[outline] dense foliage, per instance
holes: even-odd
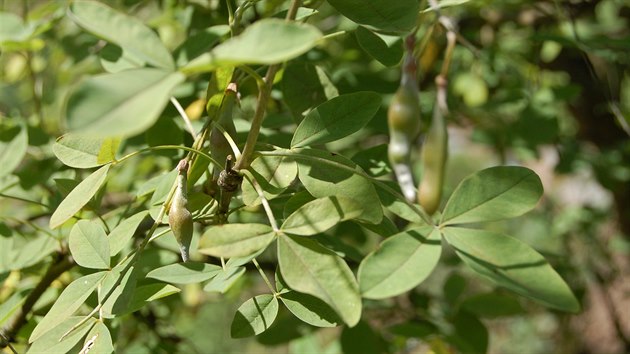
[[[629,292],[630,254],[630,70],[630,7],[621,0],[587,2],[509,1],[496,4],[468,1],[369,0],[183,0],[51,1],[0,1],[0,336],[5,352],[165,352],[422,353],[623,352],[630,349]]]

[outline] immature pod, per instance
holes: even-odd
[[[414,200],[416,193],[410,166],[410,154],[413,143],[420,131],[421,125],[420,117],[419,94],[416,79],[416,66],[415,59],[412,53],[414,40],[412,36],[407,39],[407,53],[404,60],[400,85],[391,102],[388,111],[388,126],[390,135],[390,139],[388,147],[388,156],[395,173],[398,182],[405,197],[410,201]]]
[[[443,110],[436,104],[433,114],[431,125],[425,139],[422,149],[421,157],[423,170],[422,179],[418,191],[418,199],[419,203],[430,216],[439,208],[442,193],[447,155],[448,136],[446,126]]]
[[[193,232],[193,226],[192,215],[188,209],[187,188],[187,180],[188,164],[186,160],[181,160],[177,167],[178,172],[177,181],[177,187],[171,203],[168,216],[171,229],[180,247],[181,258],[186,263],[189,259],[190,246]]]

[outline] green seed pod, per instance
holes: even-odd
[[[388,125],[390,137],[390,141],[388,147],[388,156],[395,173],[398,182],[404,195],[408,200],[413,201],[416,197],[416,193],[410,166],[409,162],[411,149],[414,141],[420,132],[421,124],[420,116],[419,95],[416,80],[416,68],[415,59],[412,54],[414,45],[414,40],[411,36],[406,40],[407,50],[402,69],[401,83],[390,104],[388,111]]]
[[[411,141],[416,138],[419,133],[421,124],[420,117],[420,110],[418,94],[418,89],[415,85],[401,85],[395,94],[390,104],[388,111],[388,126],[391,133],[403,135],[407,140]]]
[[[186,160],[181,160],[177,166],[178,172],[177,183],[177,187],[171,203],[168,216],[171,229],[180,247],[181,258],[186,263],[189,259],[190,246],[193,232],[193,226],[192,215],[188,209],[187,188],[187,178],[188,164]]]
[[[438,209],[440,204],[444,178],[447,155],[448,136],[444,117],[441,108],[436,104],[432,118],[432,122],[423,145],[421,158],[422,160],[423,174],[418,191],[418,199],[419,203],[430,216]]]

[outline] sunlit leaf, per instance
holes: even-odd
[[[361,299],[357,283],[351,270],[341,257],[310,238],[305,238],[297,236],[285,235],[278,238],[278,258],[280,270],[283,278],[291,289],[318,297],[324,301],[334,309],[349,326],[353,326],[359,321],[361,314]]]
[[[353,133],[363,128],[376,113],[381,104],[381,100],[380,95],[372,92],[357,92],[338,96],[318,106],[306,115],[296,130],[291,143],[291,148],[322,144],[337,140]]]
[[[269,328],[276,318],[278,311],[278,302],[276,297],[269,294],[260,295],[248,300],[240,306],[236,313],[231,326],[231,334],[232,338],[242,338],[260,334]]]
[[[284,232],[299,235],[314,235],[325,231],[342,221],[352,219],[357,217],[362,214],[363,209],[355,200],[344,197],[326,197],[314,200],[305,204],[288,216],[280,228]]]
[[[535,207],[543,192],[542,184],[539,177],[532,171],[526,168],[517,166],[498,166],[479,171],[468,177],[461,182],[450,197],[444,209],[441,221],[441,225],[447,225],[491,221],[520,216]]]
[[[52,148],[55,155],[61,162],[68,166],[76,168],[90,168],[99,166],[113,161],[120,142],[118,138],[101,138],[101,139],[73,134],[67,134],[58,138]]]
[[[203,290],[207,292],[215,292],[224,293],[228,291],[234,284],[245,272],[245,268],[241,266],[229,266],[223,270],[218,273],[214,278],[204,286]]]
[[[68,352],[85,337],[97,320],[95,318],[91,318],[86,322],[60,341],[60,338],[68,331],[85,318],[81,316],[75,316],[66,318],[53,327],[47,332],[32,343],[27,352],[27,353],[38,354],[51,354],[49,353],[63,354]]]
[[[441,236],[438,230],[425,227],[408,230],[390,237],[383,241],[377,249],[364,258],[359,268],[358,277],[362,296],[366,298],[378,299],[396,296],[416,287],[430,275],[437,264],[441,254]]]
[[[322,33],[315,27],[311,25],[275,19],[262,19],[247,27],[241,34],[226,41],[217,46],[209,53],[200,56],[183,68],[183,72],[208,71],[220,65],[263,64],[277,64],[294,58],[306,52],[315,46],[322,37]]]
[[[110,254],[109,245],[105,231],[99,222],[86,220],[79,220],[73,227],[70,233],[69,240],[69,249],[76,263],[83,267],[98,269],[105,269],[109,268],[110,262]]]
[[[22,126],[15,126],[10,128],[3,126],[0,122],[0,177],[10,174],[21,162],[27,150],[28,144],[28,136],[26,127]]]
[[[111,335],[109,330],[105,324],[101,321],[97,321],[85,338],[84,344],[83,348],[89,348],[89,354],[108,354],[113,352],[114,348]]]
[[[72,92],[69,98],[66,111],[66,116],[68,127],[72,132],[81,133],[94,137],[130,136],[142,132],[153,125],[168,102],[173,89],[185,79],[181,73],[147,68],[141,68],[110,74],[106,74],[93,76],[81,82]]]
[[[249,170],[263,191],[266,199],[270,200],[281,194],[296,178],[298,171],[297,165],[294,161],[284,157],[266,156],[260,156],[253,161]],[[245,204],[250,206],[260,204],[260,197],[249,179],[244,179],[242,186],[242,197]]]
[[[53,229],[63,224],[85,206],[101,187],[105,181],[110,165],[105,165],[92,173],[72,190],[60,204],[52,215],[49,222],[49,226]]]
[[[78,278],[68,285],[57,299],[51,308],[42,320],[37,325],[31,334],[29,340],[31,343],[35,341],[50,330],[54,330],[59,325],[67,319],[79,308],[96,288],[100,282],[104,279],[106,272],[98,272]]]
[[[104,4],[96,1],[76,1],[71,3],[69,10],[70,18],[83,28],[100,37],[123,48],[137,64],[138,67],[142,67],[144,63],[157,67],[167,69],[174,69],[174,63],[172,57],[155,32],[149,28],[136,18],[119,12]]]
[[[108,237],[110,256],[113,256],[119,253],[131,239],[141,223],[145,219],[148,214],[148,211],[142,211],[124,220],[111,231]]]
[[[153,270],[147,274],[147,278],[152,278],[171,283],[178,284],[186,284],[203,282],[212,278],[222,271],[221,267],[216,265],[198,262],[189,262],[172,264],[167,265]]]
[[[447,242],[453,246],[458,256],[473,270],[499,285],[538,302],[546,306],[569,312],[579,312],[580,306],[571,290],[561,277],[547,262],[545,258],[525,243],[509,236],[488,231],[453,227],[447,227],[443,229]]]
[[[199,252],[205,254],[220,257],[243,257],[254,253],[267,246],[273,239],[275,234],[270,226],[262,224],[255,224],[228,224],[212,226],[207,228],[200,240],[199,247]]]
[[[333,196],[343,196],[357,201],[364,209],[358,220],[376,224],[380,223],[383,216],[382,209],[374,206],[380,205],[380,200],[372,183],[360,174],[364,172],[351,161],[339,155],[316,149],[294,149],[278,151],[294,158],[298,164],[298,177],[310,194],[318,198]]]

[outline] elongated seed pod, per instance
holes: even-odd
[[[423,146],[421,155],[423,171],[422,179],[418,191],[418,202],[430,216],[439,208],[442,193],[447,155],[448,137],[444,115],[442,110],[437,103],[434,109],[431,125],[428,132]]]
[[[189,259],[190,246],[193,232],[193,226],[192,215],[188,209],[187,188],[187,178],[188,164],[186,160],[181,160],[177,167],[178,172],[177,181],[177,187],[171,203],[168,216],[171,229],[180,247],[181,258],[186,263]]]
[[[413,55],[414,38],[411,36],[407,38],[406,45],[407,50],[402,69],[402,73],[400,85],[395,94],[390,104],[388,111],[388,126],[390,135],[390,139],[388,147],[388,156],[395,173],[397,180],[406,199],[413,201],[416,197],[415,186],[410,166],[410,154],[413,143],[420,131],[421,125],[419,99],[419,93],[416,80],[416,66],[415,59]]]

